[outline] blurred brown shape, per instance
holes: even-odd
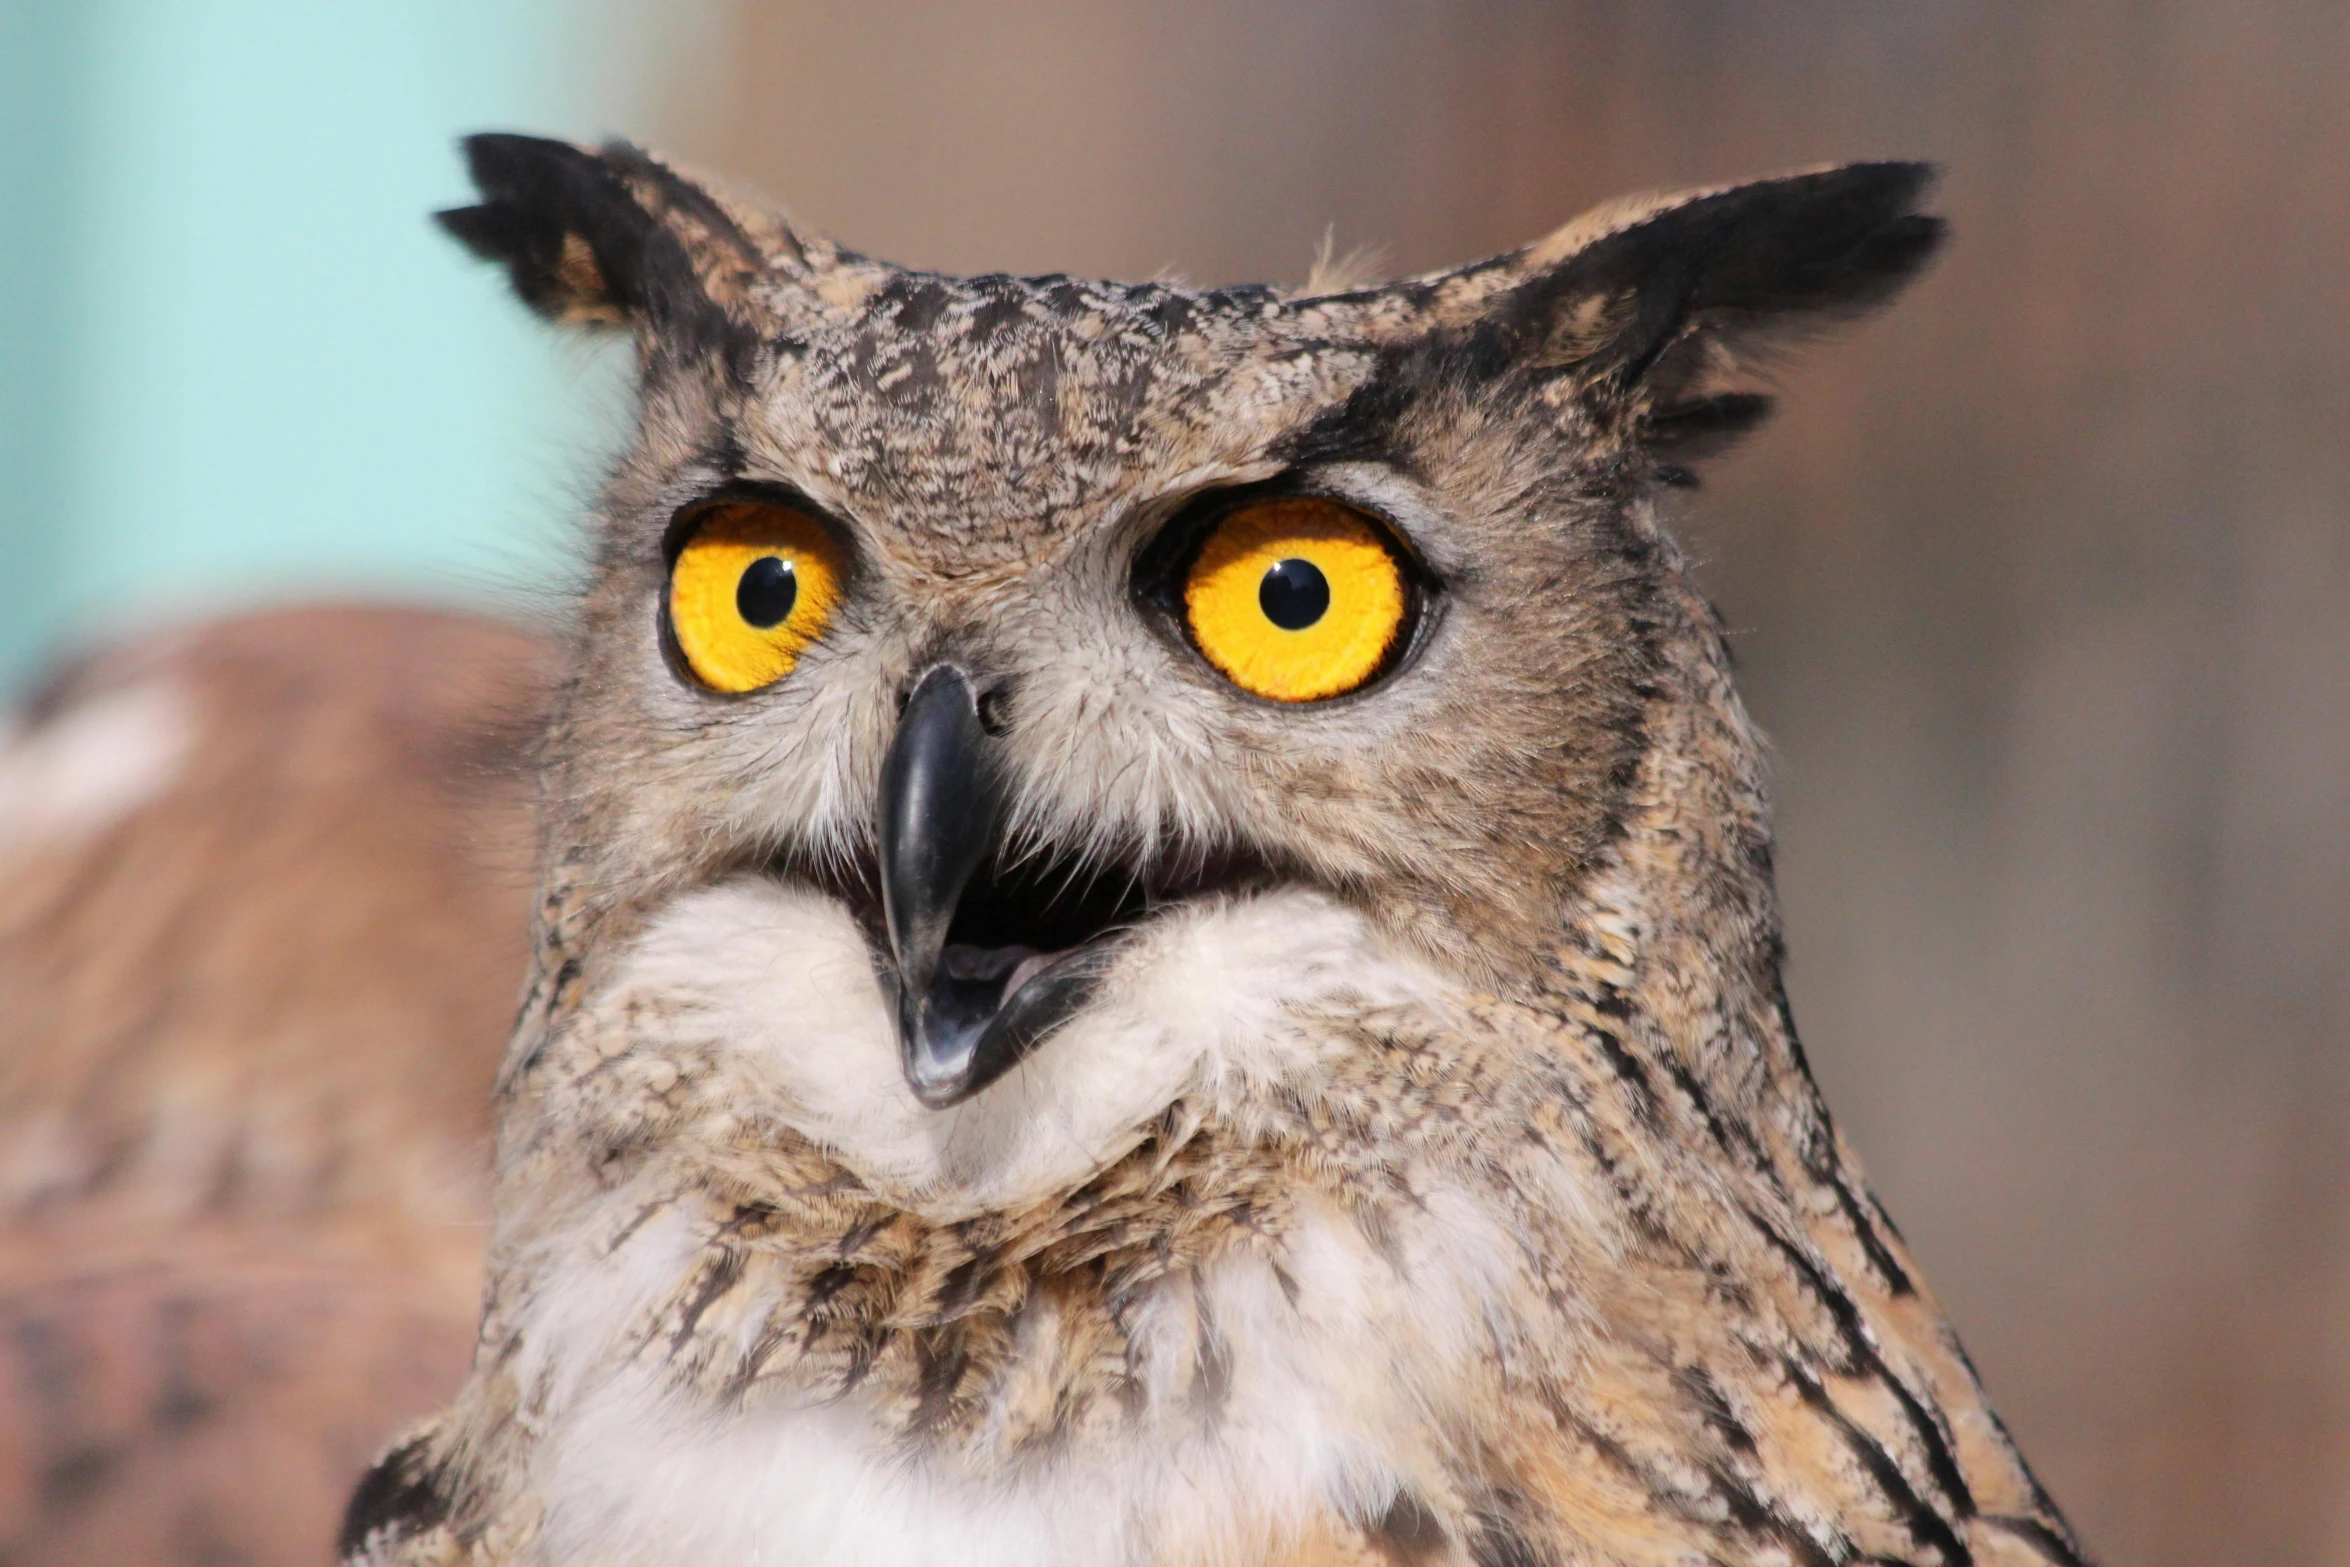
[[[442,1402],[461,1377],[473,1337],[488,1135],[487,1092],[525,960],[529,844],[520,739],[546,671],[538,642],[488,621],[424,612],[327,605],[180,631],[95,657],[55,681],[0,750],[0,1406],[0,1558],[10,1563],[324,1562],[351,1481],[393,1429]]]

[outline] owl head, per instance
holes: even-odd
[[[1208,1065],[1246,1075],[1249,1049],[1300,1007],[1381,1005],[1402,991],[1505,996],[1542,967],[1577,888],[1620,830],[1626,792],[1656,739],[1661,672],[1693,633],[1653,501],[1768,412],[1744,376],[1771,343],[1885,300],[1934,250],[1941,225],[1915,209],[1929,172],[1917,164],[1861,164],[1602,208],[1528,248],[1440,273],[1335,291],[940,275],[888,265],[803,233],[637,150],[484,135],[467,144],[483,200],[442,220],[545,317],[633,333],[642,375],[639,426],[606,491],[550,769],[548,964],[569,984],[624,961],[759,1041],[778,1093],[831,1141],[913,1169],[952,1138],[1059,1114],[1089,1160]]]

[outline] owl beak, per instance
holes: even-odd
[[[1077,953],[1038,969],[1043,955],[1024,945],[987,948],[949,944],[950,931],[967,886],[999,847],[1006,814],[998,744],[979,719],[978,693],[966,672],[944,663],[926,672],[910,697],[882,767],[879,865],[884,918],[897,972],[898,1026],[905,1077],[919,1101],[940,1109],[975,1094],[1009,1069],[1089,996],[1100,968],[1099,954]]]

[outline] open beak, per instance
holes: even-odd
[[[1007,814],[1001,756],[978,716],[978,692],[964,670],[942,663],[921,677],[902,715],[881,773],[879,866],[884,916],[897,978],[897,1022],[906,1079],[919,1101],[941,1109],[980,1091],[1010,1068],[1088,998],[1100,976],[1107,954],[1091,948],[1060,955],[1017,944],[989,946],[953,941],[955,918],[966,888],[1000,850]]]

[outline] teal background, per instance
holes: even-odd
[[[570,339],[534,322],[427,220],[467,196],[454,139],[485,126],[656,138],[660,85],[712,37],[712,5],[537,0],[0,0],[0,529],[0,690],[73,641],[230,605],[322,592],[525,607],[568,579],[569,532],[623,406],[621,347]]]

